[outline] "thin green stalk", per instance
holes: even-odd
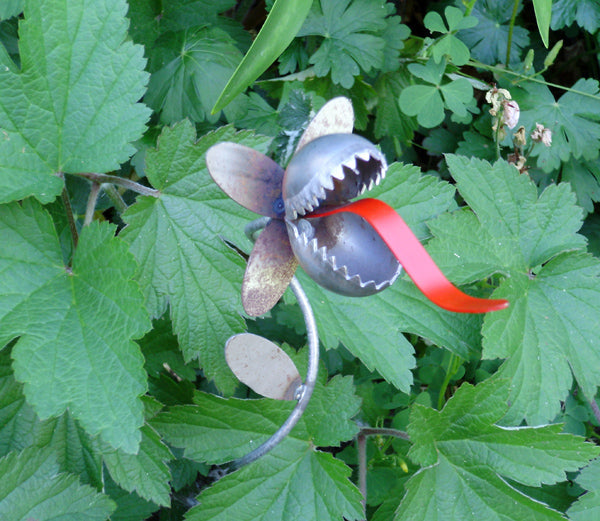
[[[507,69],[508,68],[510,60],[511,49],[512,45],[512,40],[515,22],[518,9],[521,0],[514,0],[513,8],[510,21],[509,28],[507,44],[507,51],[505,64]]]
[[[458,356],[451,352],[450,357],[448,364],[448,368],[438,396],[438,402],[437,406],[438,410],[441,410],[445,402],[445,395],[446,391],[451,379],[457,372],[461,364],[461,360]]]
[[[406,440],[410,440],[409,436],[406,432],[395,429],[387,428],[380,428],[362,427],[357,437],[358,467],[358,473],[359,489],[363,498],[362,502],[363,508],[364,519],[366,519],[367,478],[367,453],[366,438],[373,435],[390,436],[400,438]]]
[[[120,214],[126,211],[128,207],[126,203],[122,197],[116,189],[114,185],[110,184],[103,184],[102,187],[115,206],[115,207]]]
[[[466,4],[465,17],[470,15],[475,5],[477,0],[471,0],[470,2]]]
[[[85,216],[83,226],[89,225],[92,221],[96,206],[97,201],[99,194],[101,186],[99,183],[94,182],[91,187],[87,202]]]
[[[366,443],[367,437],[361,430],[357,438],[358,466],[358,479],[359,489],[362,495],[363,517],[366,521],[366,509],[367,487],[367,447]]]
[[[568,87],[543,80],[517,72],[495,66],[491,66],[474,60],[469,60],[468,65],[473,67],[509,75],[519,78],[520,80],[524,80],[546,85],[546,86],[562,90],[566,92],[569,92],[593,99],[597,101],[600,100],[600,96],[592,94]]]
[[[360,429],[359,435],[361,434],[365,436],[377,435],[386,436],[390,436],[400,438],[408,441],[410,440],[409,436],[406,432],[395,429],[389,428],[379,428],[365,427]]]
[[[85,178],[97,183],[109,183],[113,185],[121,186],[127,189],[146,196],[159,197],[160,193],[159,191],[143,185],[126,178],[104,174],[92,173],[86,172],[88,173],[78,173],[77,175]]]
[[[68,222],[74,248],[76,248],[78,243],[78,233],[76,224],[72,208],[70,201],[68,192],[65,185],[62,191],[61,196],[62,202],[65,209],[66,216]]]

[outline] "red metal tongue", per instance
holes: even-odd
[[[499,299],[483,299],[469,296],[458,289],[446,278],[409,227],[393,208],[381,201],[374,199],[363,199],[356,202],[329,210],[318,210],[305,217],[310,218],[323,217],[342,212],[351,212],[365,219],[375,230],[390,249],[416,285],[428,299],[440,307],[449,311],[467,313],[482,313],[504,309],[510,304],[507,300]]]

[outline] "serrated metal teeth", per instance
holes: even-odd
[[[323,181],[322,189],[323,195],[323,200],[326,196],[324,190],[333,190],[334,188],[334,184],[333,177],[331,176],[326,176],[326,177]]]
[[[356,169],[356,156],[353,156],[348,159],[342,162],[342,169],[344,165],[345,166],[350,169],[356,174],[357,174]]]
[[[370,160],[371,156],[370,152],[368,151],[363,151],[356,154],[357,157],[366,162],[367,162]]]
[[[331,171],[330,175],[335,178],[339,180],[341,180],[345,179],[345,175],[342,164],[339,165],[338,165]]]

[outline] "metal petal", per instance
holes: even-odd
[[[301,377],[294,363],[286,353],[273,343],[262,337],[252,334],[244,333],[230,337],[225,345],[225,355],[227,363],[238,379],[257,393],[268,398],[283,400],[294,400],[298,388],[302,383]]]
[[[292,251],[284,222],[280,220],[271,220],[259,236],[255,244],[249,259],[242,286],[242,301],[245,311],[251,316],[261,315],[269,311],[282,296],[296,270],[298,263]]]
[[[311,141],[319,137],[330,134],[348,134],[352,133],[354,124],[354,114],[351,101],[345,97],[338,97],[331,100],[325,104],[311,121],[304,132],[299,141],[296,150],[297,151]]]
[[[209,171],[213,179],[226,194],[242,206],[256,213],[274,218],[281,218],[284,212],[284,207],[282,199],[282,182],[284,173],[283,169],[272,160],[261,153],[248,147],[230,142],[224,142],[211,147],[207,153],[206,160]]]

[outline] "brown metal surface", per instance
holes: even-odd
[[[296,150],[297,151],[311,141],[319,137],[330,134],[348,133],[352,133],[354,122],[354,114],[352,104],[348,98],[342,97],[338,97],[331,100],[325,104],[311,121],[304,132],[299,141]]]
[[[225,193],[239,204],[256,213],[273,218],[281,218],[283,214],[283,203],[281,198],[282,182],[284,173],[283,169],[272,160],[261,153],[248,147],[230,142],[224,142],[211,147],[207,153],[207,165],[212,178]]]
[[[286,353],[273,343],[266,339],[257,335],[246,333],[232,336],[227,342],[225,348],[225,355],[228,365],[239,380],[257,393],[268,398],[283,400],[294,400],[296,391],[302,382],[300,375],[294,363]]]
[[[284,222],[280,220],[271,220],[259,236],[252,251],[246,270],[242,286],[242,303],[246,313],[251,316],[259,316],[269,311],[282,296],[296,270],[298,263],[292,251]]]

